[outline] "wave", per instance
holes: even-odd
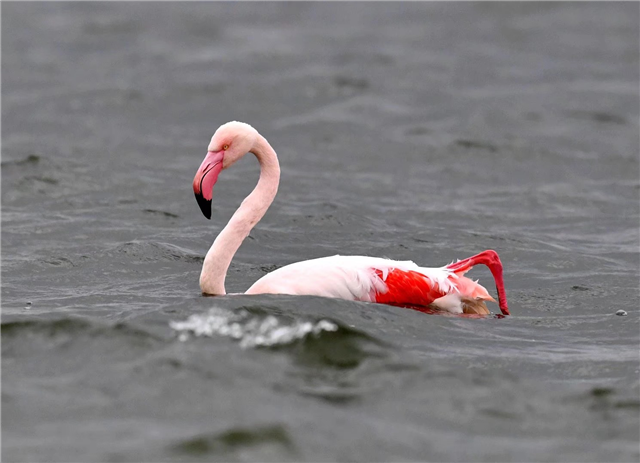
[[[261,448],[265,446],[277,446],[280,451],[291,452],[295,449],[292,439],[284,426],[276,424],[262,426],[246,427],[234,427],[218,433],[202,434],[178,442],[170,446],[170,452],[192,457],[231,452],[238,449],[247,449],[253,447]]]
[[[141,340],[153,341],[161,339],[147,331],[122,322],[112,323],[101,322],[91,319],[71,317],[60,318],[29,320],[18,320],[2,322],[0,326],[0,331],[3,341],[3,351],[12,346],[14,342],[33,342],[36,337],[47,339],[72,340],[82,343],[88,337],[94,340],[99,337],[115,338],[119,337],[134,338],[138,344]]]
[[[203,263],[204,257],[174,245],[167,243],[152,241],[134,240],[119,245],[105,254],[109,256],[114,255],[124,255],[140,261],[179,261]]]
[[[318,337],[323,333],[336,332],[341,328],[334,322],[327,319],[322,319],[315,321],[307,319],[298,319],[270,314],[252,312],[243,307],[235,311],[214,307],[204,314],[193,314],[184,321],[170,321],[170,327],[177,332],[181,341],[187,341],[191,336],[202,337],[224,336],[239,341],[241,348],[274,347],[288,345],[307,338]]]

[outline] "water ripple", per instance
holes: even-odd
[[[194,314],[184,321],[170,321],[170,327],[179,333],[179,340],[186,341],[192,335],[196,337],[206,337],[223,336],[238,340],[242,348],[269,347],[287,345],[310,336],[317,336],[323,332],[333,332],[338,330],[338,325],[326,319],[322,319],[318,321],[300,320],[294,320],[287,322],[272,315],[259,316],[242,309],[238,313],[215,307],[205,314]]]

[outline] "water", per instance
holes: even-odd
[[[637,461],[640,426],[639,262],[638,4],[493,4],[141,3],[2,3],[2,451],[6,461]],[[334,254],[369,254],[437,266],[493,247],[501,255],[512,317],[466,318],[426,314],[403,308],[309,297],[269,296],[202,297],[197,284],[202,259],[214,237],[258,179],[257,163],[248,157],[222,175],[216,189],[212,222],[202,218],[190,186],[215,127],[233,118],[251,123],[264,134],[279,154],[283,174],[276,202],[236,255],[227,277],[228,292],[242,292],[264,273],[294,261]],[[470,274],[492,290],[491,273],[478,267]]]

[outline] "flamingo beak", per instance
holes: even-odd
[[[212,209],[211,205],[212,201],[213,188],[223,167],[224,151],[209,151],[199,168],[193,180],[193,188],[196,199],[202,212],[207,219],[211,218]]]

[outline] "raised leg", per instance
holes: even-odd
[[[460,272],[464,273],[476,265],[482,264],[487,266],[491,272],[494,278],[498,295],[499,307],[504,315],[510,315],[508,308],[507,299],[503,279],[503,266],[497,253],[493,250],[487,250],[463,260],[450,264],[445,268],[452,270],[456,273]]]

